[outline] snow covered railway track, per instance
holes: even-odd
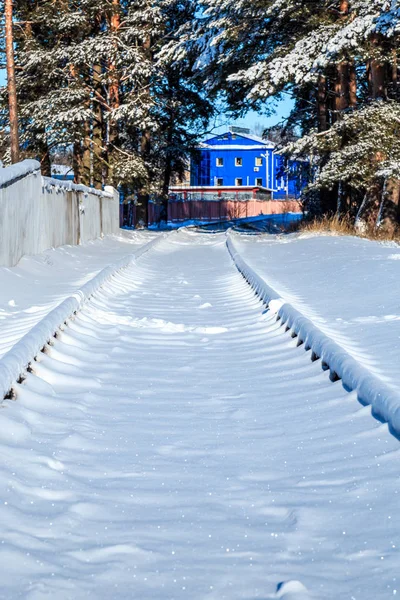
[[[15,396],[14,385],[22,381],[30,367],[30,363],[36,358],[39,353],[44,351],[47,346],[53,344],[58,332],[66,326],[69,319],[73,318],[86,302],[90,300],[93,295],[121,271],[129,267],[140,257],[161,241],[164,236],[160,236],[141,247],[132,254],[125,257],[100,271],[96,276],[75,292],[49,313],[15,344],[0,360],[0,396],[4,399],[10,399]]]
[[[330,377],[332,381],[342,380],[344,386],[349,390],[357,392],[358,401],[362,404],[371,406],[373,416],[379,420],[388,424],[393,435],[400,439],[400,392],[372,373],[337,343],[324,333],[309,319],[287,302],[261,277],[246,262],[237,250],[234,240],[236,235],[229,231],[227,235],[227,247],[238,270],[256,294],[276,317],[286,332],[290,332],[292,338],[297,338],[297,346],[304,345],[305,350],[310,352],[311,361],[321,361],[322,369],[330,371]]]
[[[0,430],[1,478],[5,499],[0,505],[2,563],[8,566],[1,580],[4,597],[40,600],[50,596],[62,600],[127,598],[190,600],[316,599],[361,598],[369,600],[394,596],[398,562],[396,543],[400,530],[397,519],[398,443],[383,426],[372,419],[339,382],[332,383],[316,362],[312,363],[239,274],[226,249],[224,236],[181,232],[161,242],[135,264],[123,270],[88,301],[16,388],[17,402],[5,402]]]

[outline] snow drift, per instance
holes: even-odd
[[[400,437],[400,393],[387,384],[381,379],[353,357],[336,342],[318,328],[310,319],[306,317],[283,298],[259,275],[248,264],[239,253],[235,243],[235,234],[230,231],[227,234],[227,247],[237,268],[255,292],[292,334],[298,337],[300,342],[304,343],[306,349],[311,350],[313,359],[321,358],[323,364],[330,368],[332,378],[340,378],[347,389],[357,391],[358,397],[361,403],[371,405],[374,416],[388,423],[394,433]]]
[[[41,350],[54,336],[62,324],[82,307],[103,285],[120,271],[127,268],[140,257],[163,239],[166,234],[151,241],[132,254],[120,259],[112,265],[103,269],[93,278],[54,309],[39,322],[6,353],[0,360],[0,394],[3,398],[9,393],[13,385],[26,370],[30,362],[38,355]]]

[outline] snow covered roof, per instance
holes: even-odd
[[[184,185],[180,185],[172,186],[168,189],[173,192],[177,192],[186,191],[190,192],[195,190],[196,191],[224,191],[224,190],[247,191],[256,189],[260,189],[264,190],[271,191],[270,189],[263,186],[257,185],[244,185],[240,186],[234,185],[219,186],[207,185],[203,186],[199,185],[190,186],[182,184]]]
[[[276,145],[271,140],[265,139],[259,136],[247,133],[227,131],[223,133],[209,137],[200,144],[200,148],[206,148],[223,149],[217,144],[208,144],[212,140],[235,140],[236,144],[221,144],[225,149],[228,148],[234,149],[243,148],[243,145],[239,143],[241,138],[255,142],[256,144],[252,145],[246,144],[245,147],[249,149],[256,149],[268,147],[273,149]]]
[[[275,145],[272,141],[262,138],[259,136],[251,134],[247,134],[241,133],[236,135],[239,135],[240,137],[244,137],[253,141],[255,141],[261,143],[265,145],[266,144],[274,146]]]
[[[216,150],[241,150],[244,148],[250,150],[264,150],[269,147],[270,148],[274,148],[267,143],[264,142],[263,144],[251,145],[236,144],[222,145],[217,145],[204,143],[200,144],[200,148],[208,148]]]

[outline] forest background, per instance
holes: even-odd
[[[180,179],[202,136],[213,130],[219,116],[224,113],[229,121],[253,112],[269,114],[271,102],[287,98],[292,110],[279,129],[270,132],[284,156],[295,160],[307,170],[309,184],[303,194],[304,208],[312,215],[339,215],[350,219],[360,230],[370,226],[391,232],[399,225],[400,172],[399,127],[400,123],[398,51],[400,9],[398,0],[303,0],[205,0],[14,0],[13,27],[21,156],[39,157],[44,175],[50,173],[53,158],[67,152],[70,157],[76,182],[100,188],[109,183],[121,188],[126,198],[136,198],[139,219],[145,222],[149,195],[157,196],[166,208],[169,183]],[[0,96],[1,157],[5,163],[10,161],[8,93],[3,85]]]

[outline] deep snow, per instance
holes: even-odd
[[[181,232],[170,236],[142,257],[137,265],[119,273],[88,303],[18,389],[17,401],[2,404],[0,490],[2,599],[25,598],[29,600],[96,598],[248,600],[279,598],[301,600],[305,598],[371,600],[391,598],[399,594],[398,441],[357,402],[356,394],[346,392],[340,382],[331,383],[319,360],[312,363],[309,356],[262,305],[237,271],[225,247],[225,235]]]
[[[85,284],[77,289],[54,308],[26,333],[0,360],[0,397],[9,399],[15,397],[14,384],[24,378],[34,360],[43,352],[51,346],[54,340],[67,324],[68,319],[73,318],[92,298],[99,290],[120,272],[130,267],[144,254],[163,240],[166,233],[137,248],[134,253],[123,257],[101,270]]]
[[[380,243],[354,237],[332,236],[312,236],[292,234],[279,236],[265,235],[235,236],[235,245],[244,259],[277,293],[309,319],[357,360],[394,389],[400,389],[400,299],[399,292],[400,270],[400,247],[394,243]]]
[[[93,277],[103,268],[124,256],[129,255],[155,237],[153,233],[145,232],[121,232],[120,236],[108,236],[101,240],[93,241],[81,246],[65,246],[55,249],[50,249],[39,255],[23,257],[15,268],[0,267],[0,357],[4,355],[15,343],[58,304]]]

